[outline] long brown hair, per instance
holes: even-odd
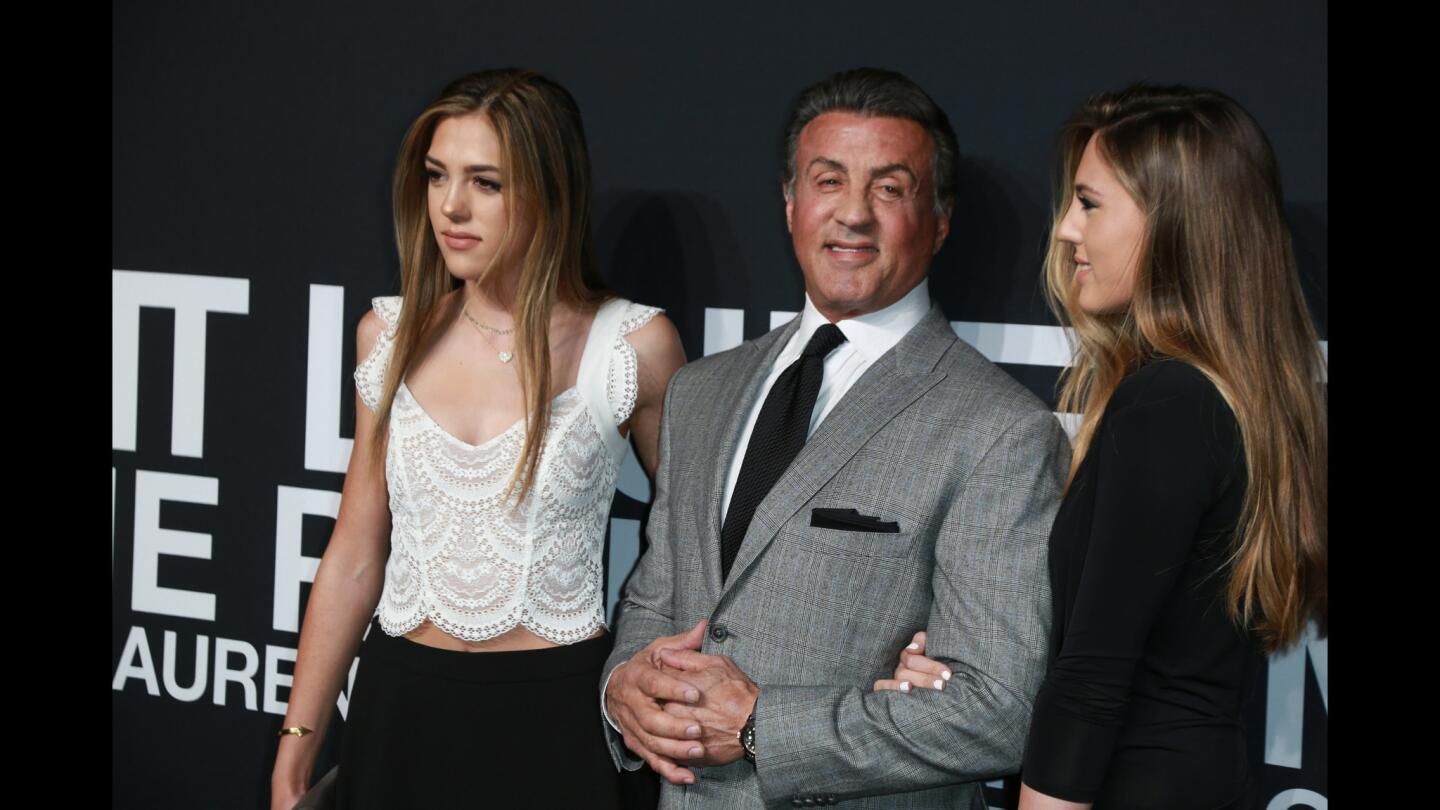
[[[1062,379],[1060,409],[1083,413],[1070,469],[1071,481],[1090,446],[1108,400],[1122,379],[1153,358],[1168,357],[1186,361],[1208,376],[1235,414],[1243,442],[1248,482],[1231,552],[1226,608],[1233,620],[1253,630],[1270,653],[1294,643],[1310,618],[1325,635],[1328,622],[1328,427],[1324,392],[1326,365],[1300,288],[1275,157],[1262,129],[1238,103],[1217,91],[1138,85],[1089,99],[1061,133],[1062,173],[1045,269],[1051,307],[1074,336],[1072,364]],[[1074,198],[1074,173],[1090,138],[1147,218],[1130,306],[1118,313],[1088,314],[1077,307],[1073,248],[1057,240],[1056,232]]]
[[[550,416],[551,390],[548,326],[556,300],[591,310],[607,297],[597,270],[591,230],[591,183],[589,159],[580,113],[572,96],[556,82],[527,69],[499,69],[468,74],[450,83],[410,126],[400,147],[392,188],[393,217],[401,270],[403,301],[396,338],[371,443],[376,464],[382,463],[394,395],[420,350],[447,319],[437,312],[445,295],[462,284],[449,273],[434,236],[428,213],[425,156],[438,123],[448,118],[483,111],[497,133],[508,180],[502,191],[508,222],[527,221],[534,224],[528,244],[512,244],[513,227],[501,238],[495,265],[518,257],[521,269],[515,295],[516,361],[525,403],[525,433],[522,454],[505,493],[507,499],[519,485],[519,501],[528,495],[540,457]]]

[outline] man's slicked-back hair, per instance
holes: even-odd
[[[892,117],[914,121],[928,133],[934,145],[932,165],[936,212],[947,216],[954,208],[957,187],[956,166],[958,159],[957,139],[946,114],[925,91],[901,73],[877,68],[863,67],[837,73],[804,89],[795,102],[785,130],[783,181],[787,195],[793,196],[799,138],[804,127],[818,116],[831,112],[847,112],[869,117]]]

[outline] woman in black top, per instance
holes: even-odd
[[[1213,91],[1139,86],[1088,101],[1063,132],[1063,184],[1047,259],[1047,283],[1058,319],[1073,329],[1077,346],[1060,395],[1061,410],[1082,413],[1067,491],[1052,528],[1050,565],[1053,605],[1052,662],[1036,699],[1024,760],[1020,808],[1218,808],[1236,805],[1245,787],[1247,758],[1240,715],[1249,677],[1264,655],[1293,644],[1312,618],[1324,635],[1327,617],[1327,425],[1322,388],[1326,369],[1298,282],[1274,154],[1257,124],[1234,100]],[[923,655],[923,632],[905,653],[894,677],[876,688],[943,687],[950,667]]]

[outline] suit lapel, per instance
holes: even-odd
[[[798,314],[788,324],[753,341],[745,341],[735,351],[733,363],[719,372],[720,387],[715,397],[713,414],[717,444],[699,451],[714,454],[704,491],[709,494],[700,542],[705,579],[713,594],[720,594],[719,545],[723,519],[720,509],[731,460],[745,451],[738,445],[745,418],[758,400],[759,390],[779,354],[798,328],[800,320]]]
[[[851,388],[810,437],[798,455],[757,508],[722,592],[722,599],[775,538],[781,526],[822,488],[876,432],[947,375],[933,370],[943,354],[958,340],[937,305],[897,344],[873,364]],[[718,538],[714,543],[711,564],[718,582]]]

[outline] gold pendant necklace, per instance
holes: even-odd
[[[462,314],[481,334],[491,348],[495,348],[491,339],[486,333],[487,331],[498,335],[506,335],[511,334],[515,331],[515,327],[503,330],[481,323],[468,314],[468,301],[462,308]],[[503,363],[509,364],[515,356],[511,351],[497,351],[498,359]]]

